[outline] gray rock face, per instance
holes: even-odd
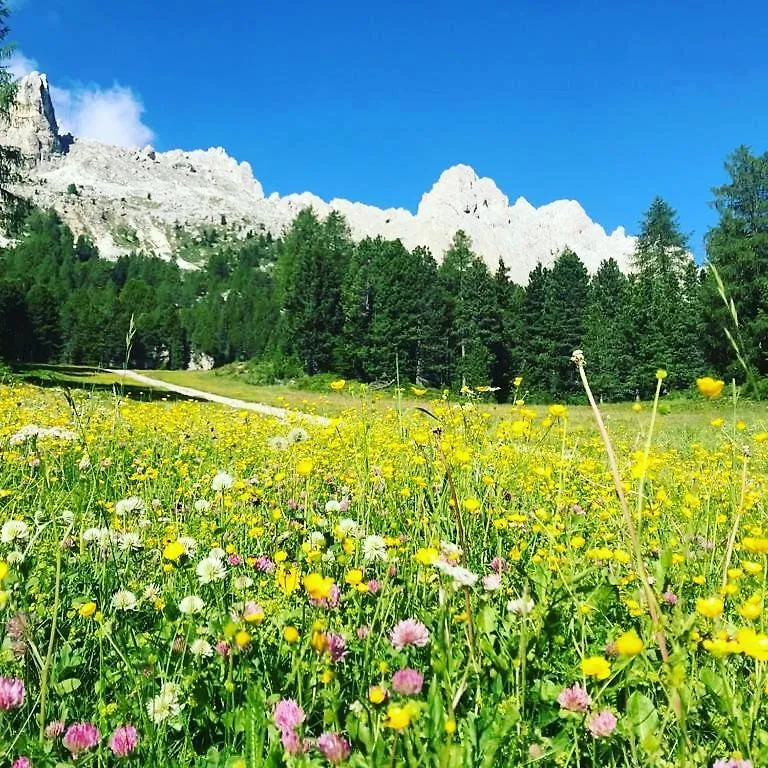
[[[8,119],[0,118],[0,143],[19,148],[23,154],[33,162],[49,159],[53,154],[60,152],[62,148],[53,105],[50,96],[47,75],[34,72],[19,80],[16,99],[9,112]]]
[[[635,240],[620,227],[610,234],[591,220],[577,201],[561,200],[536,208],[521,197],[512,204],[491,178],[480,178],[471,167],[460,164],[446,170],[422,199],[415,214],[402,208],[386,210],[338,198],[327,202],[310,193],[265,196],[248,163],[239,163],[219,147],[207,150],[156,152],[152,147],[129,149],[76,138],[63,153],[45,76],[35,73],[20,81],[18,103],[13,110],[9,126],[0,132],[0,142],[14,143],[37,161],[24,184],[16,190],[39,206],[54,207],[76,234],[90,234],[103,256],[110,258],[138,248],[169,258],[179,257],[180,229],[193,234],[207,228],[221,229],[229,238],[244,237],[248,231],[266,231],[279,236],[301,210],[311,206],[320,217],[337,210],[347,218],[354,239],[379,236],[401,240],[409,248],[427,246],[439,261],[458,229],[464,230],[491,270],[502,256],[513,280],[523,285],[538,261],[548,267],[566,246],[574,250],[592,273],[605,258],[614,258],[627,271]],[[78,194],[68,194],[71,183],[77,186]],[[195,266],[179,258],[181,267]]]

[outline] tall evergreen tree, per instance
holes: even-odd
[[[630,388],[628,373],[632,366],[628,345],[629,286],[627,279],[614,259],[608,259],[602,263],[590,283],[587,310],[585,317],[584,350],[589,368],[590,383],[597,396],[607,400],[628,399],[633,393]]]
[[[648,395],[655,386],[655,370],[665,368],[669,374],[667,385],[677,388],[689,387],[692,379],[700,369],[700,362],[685,349],[685,343],[689,340],[691,323],[696,324],[697,303],[690,304],[684,289],[691,261],[687,236],[681,232],[675,210],[659,197],[653,200],[642,222],[633,261],[638,272],[630,284],[630,306],[628,336],[630,344],[631,362],[630,386],[639,394]]]
[[[530,273],[522,306],[522,336],[519,348],[513,350],[513,356],[519,361],[516,367],[517,372],[524,377],[529,388],[534,391],[545,392],[548,385],[544,375],[547,365],[548,343],[548,331],[545,311],[548,288],[551,272],[539,263]]]
[[[571,362],[572,353],[583,346],[589,284],[588,272],[578,255],[566,248],[557,258],[549,275],[546,288],[542,320],[545,347],[544,366],[540,365],[540,372],[545,378],[548,392],[554,397],[563,398],[582,389],[575,368]]]
[[[714,205],[720,216],[718,224],[709,231],[706,240],[709,262],[715,266],[736,309],[739,323],[738,329],[718,294],[713,276],[708,274],[703,298],[706,351],[708,362],[714,370],[739,378],[744,376],[725,333],[725,329],[739,339],[745,356],[751,369],[762,376],[768,374],[768,152],[754,156],[747,147],[741,146],[730,155],[724,165],[730,181],[712,190],[715,196]]]
[[[0,144],[0,219],[7,228],[15,232],[28,206],[8,189],[8,185],[18,181],[23,158],[21,152],[16,148]],[[15,79],[6,63],[11,56],[12,48],[4,43],[9,31],[7,23],[9,12],[6,0],[0,0],[0,116],[7,116],[16,94]]]

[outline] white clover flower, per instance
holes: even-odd
[[[246,575],[241,575],[233,578],[233,585],[236,590],[241,591],[248,589],[253,585],[253,579]]]
[[[226,556],[226,551],[219,547],[215,547],[210,550],[208,557],[217,559],[222,561]]]
[[[326,544],[325,535],[320,531],[314,531],[309,534],[308,538],[308,542],[311,549],[316,550],[320,550],[325,549]]]
[[[74,521],[74,511],[67,509],[61,511],[61,520],[67,525],[71,525]]]
[[[79,471],[84,471],[90,467],[90,458],[86,453],[81,459],[78,465]]]
[[[360,538],[363,532],[361,527],[358,522],[350,518],[342,518],[338,523],[338,528],[342,535],[347,538]]]
[[[453,566],[450,572],[450,575],[454,581],[454,585],[461,586],[472,586],[478,581],[478,575],[466,568],[459,566]]]
[[[277,450],[285,450],[291,445],[287,438],[280,436],[274,436],[267,439],[267,443],[272,449]]]
[[[224,578],[226,574],[226,569],[221,559],[213,557],[207,557],[199,562],[196,568],[196,572],[200,584],[205,585]]]
[[[120,537],[118,543],[119,549],[126,551],[137,550],[143,547],[140,535],[134,532],[125,532]]]
[[[103,527],[100,528],[92,527],[85,530],[82,535],[83,540],[87,543],[95,543],[102,547],[106,547],[109,543],[112,537],[112,533],[109,528]]]
[[[153,584],[148,584],[145,588],[142,596],[144,600],[149,602],[153,602],[160,597],[161,591],[157,585]]]
[[[24,561],[24,554],[20,550],[16,549],[8,553],[6,557],[7,563],[11,565],[18,565]]]
[[[300,427],[295,427],[288,432],[287,437],[287,441],[291,444],[293,444],[306,441],[310,439],[309,433],[304,429]]]
[[[189,595],[181,600],[178,607],[181,613],[185,615],[192,615],[200,613],[204,608],[204,602],[198,595]]]
[[[454,586],[472,586],[478,581],[478,576],[468,569],[454,564],[443,559],[438,559],[433,563],[433,567],[453,579]]]
[[[184,548],[186,556],[193,557],[197,550],[197,543],[195,539],[191,537],[187,536],[180,536],[177,540]]]
[[[370,535],[365,538],[362,543],[363,559],[368,563],[378,561],[387,561],[387,551],[385,539],[377,535]]]
[[[339,501],[335,499],[331,499],[326,502],[325,507],[325,513],[338,513],[341,509],[341,505]]]
[[[192,655],[201,658],[206,658],[212,656],[214,651],[211,645],[203,638],[198,638],[193,641],[190,646],[190,651]]]
[[[136,609],[137,599],[135,594],[128,590],[123,589],[118,591],[112,596],[111,605],[117,610],[127,611]]]
[[[334,551],[329,549],[324,552],[321,557],[322,562],[328,564],[332,564],[336,562],[336,557]]]
[[[211,487],[214,492],[220,492],[226,490],[231,489],[234,483],[234,478],[229,474],[223,471],[219,470],[214,477],[211,483]]]
[[[194,502],[193,507],[196,512],[201,513],[209,511],[211,507],[211,503],[205,499],[199,499]]]
[[[512,613],[518,616],[526,616],[531,613],[531,612],[535,606],[535,602],[529,597],[523,597],[510,600],[507,604],[507,610]]]
[[[16,519],[12,519],[5,522],[0,530],[0,539],[3,543],[8,544],[18,541],[23,541],[29,538],[29,527],[24,521]]]
[[[182,708],[179,702],[179,698],[181,691],[180,687],[174,683],[165,683],[161,688],[159,695],[150,700],[147,704],[147,710],[150,717],[156,725],[179,714]]]
[[[143,500],[136,496],[133,496],[128,498],[119,500],[115,506],[115,514],[119,516],[124,516],[128,514],[143,514],[146,510],[146,506]]]

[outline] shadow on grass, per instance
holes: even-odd
[[[114,381],[99,380],[99,376],[111,375],[98,368],[92,367],[42,364],[38,365],[20,364],[11,367],[15,376],[26,383],[47,388],[57,387],[97,392],[113,393],[118,392],[124,397],[140,401],[178,401],[199,399],[158,388],[153,388],[133,383]]]

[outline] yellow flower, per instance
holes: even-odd
[[[0,561],[0,583],[5,579],[9,571],[9,567],[7,563],[3,561]]]
[[[300,575],[298,569],[286,568],[288,569],[282,568],[276,573],[276,582],[278,586],[284,594],[289,595],[298,588]]]
[[[293,626],[286,626],[283,631],[283,636],[286,642],[290,644],[296,643],[299,639],[300,635],[297,629]]]
[[[559,404],[554,404],[549,407],[548,412],[553,418],[565,418],[567,415],[567,409],[565,405]]]
[[[642,652],[644,645],[641,639],[633,629],[624,633],[617,638],[615,642],[616,652],[621,656],[634,656]]]
[[[581,661],[581,670],[583,675],[589,677],[594,677],[599,680],[607,679],[611,673],[611,668],[610,664],[605,658],[598,656],[586,658]]]
[[[657,370],[656,375],[657,380],[661,381],[667,378],[668,374],[666,370],[661,368]]]
[[[79,608],[78,612],[81,617],[85,618],[89,618],[93,616],[97,609],[97,605],[94,601],[90,601],[85,603]]]
[[[417,396],[421,396],[425,394],[427,390],[425,389],[418,388],[412,385],[411,387],[411,391],[413,395]]]
[[[163,551],[163,555],[164,559],[176,562],[184,555],[186,551],[184,545],[177,541],[175,541],[166,545]]]
[[[346,384],[346,380],[342,379],[334,381],[330,383],[330,388],[335,391],[340,391],[344,388]]]
[[[333,681],[334,677],[334,671],[327,669],[322,672],[321,677],[321,682],[326,685]]]
[[[331,577],[324,577],[320,574],[315,572],[307,575],[303,580],[304,588],[312,599],[317,600],[327,599],[330,595],[334,582]]]
[[[445,732],[450,735],[454,734],[456,730],[456,722],[453,717],[449,717],[445,722],[444,727]]]
[[[371,686],[368,693],[368,697],[371,702],[376,705],[381,704],[387,697],[387,693],[386,689],[381,686]]]
[[[718,397],[721,394],[724,387],[724,381],[714,379],[711,377],[707,376],[696,379],[696,384],[699,391],[704,397],[711,399]]]
[[[742,542],[743,547],[748,551],[754,553],[764,554],[768,553],[768,539],[761,537],[746,537]]]
[[[722,417],[716,417],[716,418],[710,421],[710,425],[714,428],[719,428],[723,426],[724,422],[724,418]]]
[[[418,549],[413,558],[419,563],[423,565],[431,565],[439,559],[439,553],[437,549],[431,547],[425,548],[422,547]]]
[[[478,511],[481,505],[480,501],[475,498],[469,498],[464,500],[463,505],[466,510],[471,513],[474,513]]]
[[[696,611],[705,617],[713,619],[716,618],[722,614],[724,605],[721,598],[715,596],[707,598],[698,598],[696,601]]]
[[[300,475],[305,477],[310,475],[313,469],[314,465],[311,459],[305,458],[298,461],[296,465],[296,472]]]
[[[412,709],[408,706],[392,705],[389,706],[384,725],[398,731],[404,731],[409,725],[412,718]]]
[[[346,574],[345,579],[346,583],[350,585],[355,586],[361,583],[363,579],[363,573],[361,569],[356,568],[351,570]]]
[[[513,381],[513,385],[516,389],[520,387],[522,383],[523,379],[524,378],[520,376],[516,376]]]
[[[641,403],[636,401],[632,406],[632,410],[636,413],[640,413],[642,410],[642,405]]]
[[[251,642],[252,638],[249,632],[241,630],[236,633],[235,637],[235,641],[238,647],[242,649],[247,647]]]
[[[575,549],[581,549],[585,544],[585,538],[579,535],[575,535],[570,540],[570,546]]]
[[[755,575],[762,573],[763,568],[762,564],[757,562],[751,561],[745,561],[741,563],[743,568],[748,574]]]
[[[768,635],[761,633],[756,633],[752,628],[742,628],[737,631],[736,638],[743,652],[747,655],[761,661],[768,661]]]
[[[739,614],[744,618],[751,621],[759,618],[762,612],[762,606],[758,603],[747,601],[738,610]]]
[[[758,443],[762,443],[768,440],[768,432],[761,432],[754,435],[754,440]]]

